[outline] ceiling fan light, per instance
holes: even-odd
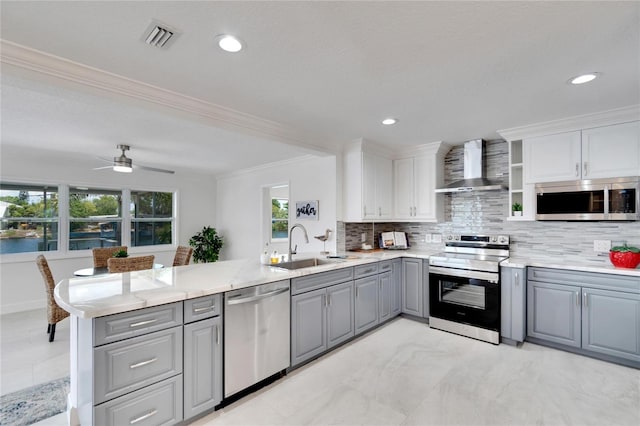
[[[114,164],[113,169],[114,171],[124,173],[130,173],[132,172],[132,168],[127,166],[115,165]]]

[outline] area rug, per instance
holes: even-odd
[[[66,410],[67,400],[70,384],[69,376],[34,386],[9,394],[0,397],[0,425],[29,425],[58,414]]]

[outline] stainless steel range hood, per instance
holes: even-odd
[[[497,190],[508,189],[503,183],[491,181],[483,176],[483,165],[482,161],[483,147],[483,140],[479,139],[464,143],[464,180],[457,181],[443,187],[435,190],[436,193],[446,193],[459,192],[480,191]]]

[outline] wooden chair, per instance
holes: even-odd
[[[36,263],[43,278],[47,295],[47,313],[48,325],[47,332],[49,335],[49,342],[53,342],[55,333],[56,324],[70,315],[69,313],[57,305],[54,296],[54,292],[55,282],[46,259],[42,254],[36,257]]]
[[[190,261],[193,252],[193,248],[184,246],[178,246],[176,252],[173,262],[173,266],[181,266],[188,265]]]
[[[94,268],[106,268],[108,259],[113,257],[113,254],[120,250],[128,251],[126,246],[114,246],[116,247],[94,248],[93,250],[93,254]]]
[[[152,269],[154,262],[154,255],[150,255],[148,256],[142,256],[122,258],[109,258],[107,261],[107,265],[109,273],[115,273],[136,271],[148,269]]]

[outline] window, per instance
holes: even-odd
[[[288,185],[278,185],[270,188],[271,209],[271,241],[284,240],[288,239],[288,220],[289,214]]]
[[[0,188],[0,254],[58,250],[58,187],[36,186],[1,183]]]
[[[121,211],[122,201],[122,195],[121,191],[79,188],[69,188],[69,250],[84,250],[99,247],[120,246],[122,241],[122,233],[121,229],[122,221]]]
[[[131,219],[131,246],[145,246],[152,245],[171,244],[173,240],[173,193],[167,192],[131,191],[130,215]]]

